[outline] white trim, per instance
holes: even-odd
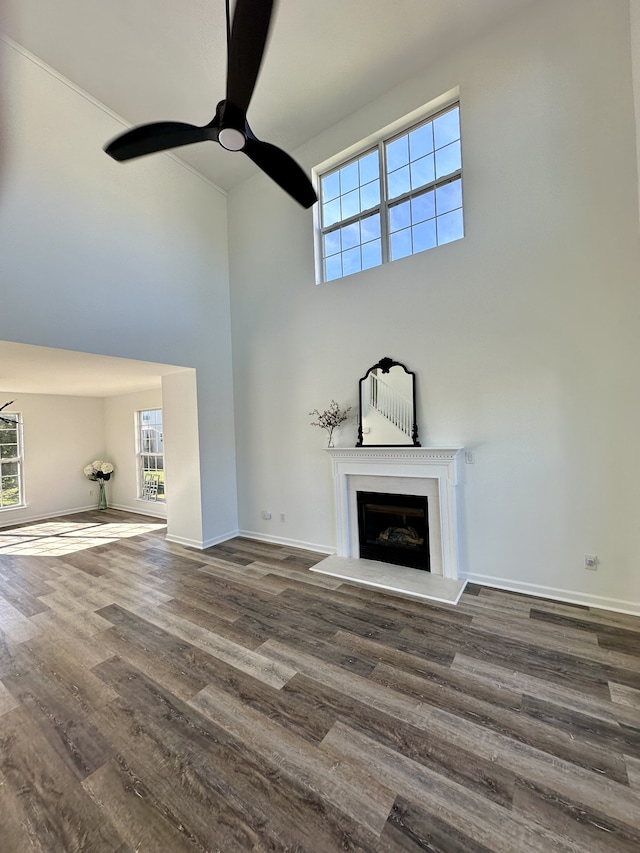
[[[352,517],[350,496],[351,488],[350,477],[385,477],[415,479],[437,479],[439,503],[442,577],[453,579],[459,578],[455,489],[457,481],[456,458],[462,448],[458,447],[440,448],[407,447],[324,448],[331,459],[334,482],[337,544],[337,555],[343,557],[358,557],[357,523]]]
[[[198,540],[177,536],[173,534],[167,533],[165,537],[166,541],[200,550],[204,550],[217,544],[222,543],[238,536],[240,534],[235,530],[207,540]]]
[[[311,551],[329,555],[336,553],[336,549],[329,546],[276,536],[244,530],[239,530],[236,535],[253,540]]]
[[[166,508],[163,514],[156,512],[148,511],[144,511],[139,508],[117,503],[109,503],[108,509],[116,509],[116,510],[129,512],[140,515],[148,516],[156,518],[160,518],[166,521]],[[145,506],[149,506],[150,502],[153,506],[153,502],[144,501]],[[94,505],[92,508],[97,509]]]
[[[516,581],[506,581],[501,578],[471,573],[462,575],[468,582],[511,592],[525,593],[535,597],[573,604],[632,615],[640,616],[640,602],[628,602],[623,600],[594,595],[558,588]]]
[[[344,162],[353,159],[368,148],[372,148],[378,145],[384,139],[400,134],[402,130],[428,119],[430,115],[442,111],[460,100],[460,90],[457,86],[399,118],[320,163],[311,170],[313,178],[319,183],[319,175],[330,171]]]
[[[0,520],[0,528],[17,526],[26,523],[59,517],[98,509],[96,504],[90,504],[92,505],[59,511],[55,510],[45,513],[23,516],[19,519],[15,518],[5,523]]]

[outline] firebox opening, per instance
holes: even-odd
[[[357,491],[357,498],[360,557],[398,565],[430,571],[428,512],[428,500],[426,496],[418,496]]]

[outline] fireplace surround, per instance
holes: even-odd
[[[462,448],[401,447],[360,447],[356,448],[326,448],[324,452],[330,456],[334,483],[337,542],[338,557],[360,558],[357,499],[357,491],[404,495],[425,495],[428,499],[428,517],[430,564],[431,573],[457,581],[459,572],[458,559],[455,489],[457,481],[457,460]]]

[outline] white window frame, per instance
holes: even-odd
[[[456,171],[394,198],[387,199],[386,150],[387,144],[432,120],[454,107],[460,107],[460,89],[455,88],[366,138],[314,168],[312,172],[318,195],[321,196],[321,179],[362,158],[377,149],[380,180],[380,203],[353,216],[324,226],[322,219],[322,198],[314,208],[316,284],[327,284],[341,281],[355,273],[349,273],[329,279],[325,278],[324,235],[347,225],[360,221],[379,212],[381,235],[381,263],[367,269],[374,269],[390,261],[390,242],[389,213],[390,209],[410,199],[457,180],[462,180],[463,165]],[[461,208],[464,212],[464,201]]]
[[[24,493],[24,451],[23,428],[22,412],[8,412],[3,409],[2,416],[8,419],[15,419],[17,427],[16,433],[17,439],[17,456],[13,457],[4,457],[0,459],[0,513],[25,507]],[[2,465],[11,463],[15,463],[17,468],[18,488],[18,503],[3,505],[2,490]],[[4,426],[4,422],[0,421],[0,428]]]
[[[143,414],[147,412],[160,412],[162,417],[162,407],[157,407],[149,409],[137,410],[135,414],[136,458],[137,486],[137,496],[139,500],[166,503],[166,479],[163,478],[162,495],[158,495],[148,488],[145,478],[148,471],[144,466],[144,457],[152,457],[162,460],[162,468],[157,470],[162,470],[164,478],[164,452],[163,427],[161,431],[160,438],[162,445],[162,451],[152,450],[150,442],[153,437],[144,435],[144,431],[149,431],[154,428],[149,426],[143,420]]]

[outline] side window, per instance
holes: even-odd
[[[165,501],[165,486],[162,415],[162,409],[138,410],[136,420],[137,442],[138,494],[140,499],[154,501]]]
[[[23,505],[23,459],[22,418],[20,413],[3,411],[0,421],[0,510]]]

